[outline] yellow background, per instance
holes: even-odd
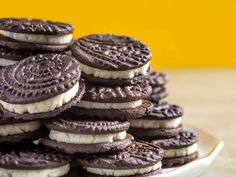
[[[75,37],[81,36],[94,33],[112,33],[128,35],[132,36],[147,43],[153,52],[153,64],[155,68],[177,68],[188,67],[192,68],[199,67],[209,67],[213,68],[218,67],[236,67],[236,0],[171,0],[119,0],[115,1],[111,0],[98,0],[94,1],[84,0],[69,0],[65,1],[39,0],[1,0],[1,4],[0,17],[17,17],[40,18],[44,19],[62,21],[74,24],[76,28],[75,33]]]

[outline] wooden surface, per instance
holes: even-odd
[[[178,104],[184,107],[185,113],[184,118],[184,122],[195,125],[196,127],[200,127],[210,132],[224,141],[225,145],[219,156],[216,159],[211,166],[201,177],[236,177],[236,70],[173,70],[169,71],[163,71],[168,74],[170,79],[167,85],[169,93],[168,101]]]

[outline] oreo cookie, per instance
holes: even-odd
[[[154,137],[172,137],[178,135],[178,134],[182,129],[182,124],[181,124],[183,113],[183,109],[179,106],[167,103],[168,102],[161,102],[163,103],[155,104],[153,109],[151,113],[148,114],[148,115],[138,119],[129,119],[130,125],[130,127],[129,132],[134,135],[135,138],[140,139]]]
[[[168,94],[167,89],[163,86],[159,86],[157,87],[152,87],[152,92],[148,99],[154,103],[158,104],[159,102],[168,96]]]
[[[26,51],[24,50],[29,51],[37,53],[58,53],[66,51],[68,51],[70,47],[70,43],[68,44],[50,44],[32,43],[26,42],[14,40],[10,38],[8,38],[4,36],[0,35],[0,45],[1,47],[8,48],[13,50]]]
[[[28,177],[32,177],[53,176],[57,177],[66,175],[70,168],[70,163],[71,159],[67,155],[61,154],[52,150],[43,148],[39,146],[35,146],[31,144],[19,144],[12,146],[5,146],[1,145],[0,152],[0,176],[7,176]]]
[[[17,143],[23,141],[25,141],[23,142],[34,140],[42,137],[45,135],[45,131],[41,125],[41,122],[37,120],[33,121],[24,121],[17,119],[12,118],[10,117],[6,117],[0,110],[0,143]]]
[[[118,86],[103,86],[90,83],[86,83],[86,91],[83,97],[82,102],[85,101],[95,102],[104,103],[123,103],[135,101],[146,98],[151,94],[152,88],[146,83],[142,83],[134,85]],[[80,105],[81,101],[79,104]]]
[[[165,85],[168,81],[168,78],[166,74],[161,72],[150,71],[148,74],[148,78],[147,76],[149,84],[154,88]]]
[[[78,116],[85,116],[89,118],[104,120],[104,119],[109,120],[121,120],[121,121],[129,119],[136,119],[144,116],[151,112],[153,105],[150,101],[146,100],[142,100],[142,104],[141,105],[134,108],[113,109],[90,109],[82,108],[72,107],[69,111],[74,114]]]
[[[42,142],[44,145],[69,154],[84,153],[102,153],[107,152],[120,151],[132,144],[133,137],[125,132],[129,129],[129,122],[107,121],[85,120],[79,120],[79,118],[75,119],[76,117],[65,114],[54,120],[46,121],[45,125],[50,131],[48,138],[43,138]]]
[[[0,48],[0,66],[5,66],[12,65],[29,56],[37,55],[35,53],[27,51],[19,51],[5,48],[1,47]]]
[[[198,156],[197,147],[198,149],[197,143],[198,139],[196,134],[192,131],[188,130],[183,130],[175,137],[164,139],[157,139],[152,141],[153,144],[162,147],[164,150],[164,159],[162,160],[163,166],[167,167],[171,167],[175,166],[182,165],[191,161],[195,160]]]
[[[74,114],[84,116],[93,117],[97,117],[111,119],[117,118],[120,120],[124,120],[128,118],[128,117],[133,118],[138,118],[143,116],[151,110],[153,104],[146,100],[145,100],[151,93],[151,87],[145,83],[133,85],[124,86],[118,87],[120,86],[100,86],[95,84],[87,83],[86,91],[80,103],[79,103],[70,110]]]
[[[164,85],[168,82],[168,78],[166,74],[160,72],[150,71],[148,74],[147,80],[150,85],[152,88],[152,93],[149,98],[149,100],[155,103],[161,102],[160,101],[168,96],[168,94],[167,90]]]
[[[98,34],[96,35],[91,35],[83,37],[73,42],[71,49],[73,54],[81,64],[81,68],[84,76],[89,81],[115,85],[132,84],[138,83],[140,82],[139,78],[147,74],[149,68],[151,56],[151,52],[147,46],[141,42],[129,37],[125,36],[114,35],[104,34]]]
[[[97,155],[97,154],[78,157],[78,161],[81,166],[85,169],[85,176],[142,176],[146,176],[150,174],[156,174],[160,170],[162,165],[161,161],[163,157],[163,150],[159,147],[146,142],[138,142],[134,141],[132,145],[127,148],[123,151],[110,154],[103,154]]]
[[[22,50],[52,52],[60,52],[68,49],[72,38],[72,34],[74,29],[72,25],[58,22],[45,21],[37,19],[29,19],[21,18],[23,19],[9,18],[2,18],[0,21],[0,33],[4,36],[0,38],[0,46],[9,48],[17,50]]]
[[[14,65],[8,66],[0,70],[0,108],[8,117],[12,117],[16,119],[29,120],[52,117],[57,115],[65,110],[69,108],[80,100],[84,92],[85,88],[83,82],[79,81],[81,72],[77,61],[71,56],[63,54],[40,54],[25,59]]]

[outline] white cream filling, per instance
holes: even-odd
[[[149,129],[150,128],[177,128],[181,123],[181,118],[176,118],[174,119],[160,120],[156,120],[140,119],[129,119],[130,125],[130,127],[139,128]]]
[[[88,66],[84,64],[80,63],[81,69],[85,74],[89,75],[93,75],[95,77],[107,79],[126,79],[130,79],[134,77],[134,76],[141,75],[146,75],[148,71],[150,64],[150,62],[148,62],[148,63],[139,68],[123,71],[113,71],[103,70],[96,68]]]
[[[65,92],[47,100],[29,104],[13,104],[5,102],[1,100],[0,101],[0,105],[1,103],[3,107],[11,112],[17,113],[19,114],[28,113],[32,114],[37,113],[47,112],[55,110],[57,108],[58,108],[67,103],[74,97],[75,97],[78,91],[79,87],[79,83],[77,82],[72,88]]]
[[[82,100],[75,106],[88,109],[122,109],[135,108],[141,105],[142,105],[142,100],[132,101],[132,102],[116,103],[108,103],[94,102],[83,100]]]
[[[0,125],[0,136],[6,136],[20,134],[28,132],[33,132],[37,130],[41,127],[41,122],[39,121],[29,121],[31,122],[16,123],[10,124]]]
[[[49,169],[31,170],[11,169],[8,169],[0,168],[0,177],[59,177],[64,175],[68,173],[70,168],[70,165],[68,164],[60,167]]]
[[[162,165],[161,162],[159,162],[154,165],[147,167],[135,169],[121,169],[117,170],[113,169],[104,169],[88,167],[84,167],[87,171],[95,174],[109,176],[130,176],[139,174],[143,174],[151,172],[156,170],[160,168],[161,168]]]
[[[125,139],[126,135],[126,131],[121,132],[117,133],[95,135],[83,134],[76,134],[63,132],[52,130],[51,129],[49,136],[49,138],[58,142],[68,143],[75,144],[86,144],[103,143],[107,143],[119,140],[121,140]]]
[[[197,143],[194,144],[190,146],[178,149],[165,149],[164,152],[164,158],[169,158],[180,157],[189,155],[195,153],[197,151],[198,147]]]
[[[17,61],[9,60],[11,59],[0,58],[0,66],[5,66],[12,65],[16,63],[17,63]]]
[[[70,43],[70,42],[72,39],[72,34],[56,35],[48,35],[36,34],[18,33],[6,31],[1,30],[0,33],[4,36],[8,37],[15,40],[20,41],[32,43],[50,44],[65,44]]]

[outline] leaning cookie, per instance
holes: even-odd
[[[182,130],[178,135],[178,136],[172,138],[162,139],[153,140],[152,143],[161,147],[164,149],[164,159],[162,160],[163,166],[168,167],[176,166],[185,164],[198,158],[198,153],[197,151],[198,147],[197,143],[198,139],[196,134],[194,132],[187,130]]]
[[[40,147],[35,146],[31,144],[17,144],[19,145],[5,146],[1,145],[0,152],[0,177],[10,177],[8,176],[16,177],[44,177],[48,176],[59,177],[63,176],[69,172],[71,159],[67,155],[61,154],[52,150],[47,149]]]
[[[109,176],[134,176],[141,177],[158,174],[160,170],[162,165],[161,161],[163,157],[163,150],[159,147],[146,142],[136,142],[134,141],[132,145],[122,151],[111,154],[95,155],[89,155],[82,157],[78,157],[79,164],[83,167],[85,171],[83,176],[92,176],[96,177],[98,176],[102,177]]]
[[[80,80],[79,82],[81,72],[79,67],[79,63],[71,56],[63,54],[39,54],[39,55],[27,58],[14,65],[8,66],[0,70],[0,108],[4,113],[10,117],[26,120],[31,120],[35,119],[52,117],[60,113],[69,108],[80,100],[84,92],[85,88],[84,84]]]
[[[145,116],[141,118],[137,119],[131,119],[127,120],[130,122],[130,127],[129,131],[135,138],[140,139],[146,138],[149,137],[172,137],[178,135],[178,133],[182,130],[182,126],[181,124],[183,113],[183,109],[179,106],[170,104],[166,102],[163,102],[159,104],[155,104],[153,109],[152,112]]]
[[[134,85],[122,86],[121,87],[117,86],[104,86],[88,83],[86,85],[86,91],[81,101],[70,109],[70,112],[77,115],[91,117],[97,117],[109,119],[113,120],[115,119],[120,120],[124,120],[130,118],[138,118],[143,116],[149,112],[152,108],[152,103],[146,99],[151,93],[151,88],[148,84],[144,83]]]
[[[134,84],[141,81],[143,76],[147,74],[149,69],[151,56],[151,52],[147,46],[139,41],[138,41],[126,36],[111,35],[105,34],[101,34],[99,35],[91,35],[83,37],[73,42],[71,49],[73,54],[81,64],[82,74],[86,79],[92,82],[106,83],[112,85]]]
[[[0,33],[3,35],[0,38],[0,46],[6,47],[17,50],[43,51],[52,52],[60,52],[68,49],[72,39],[73,27],[69,24],[41,20],[31,19],[2,18],[0,21]]]
[[[96,153],[109,152],[120,151],[132,144],[133,137],[125,132],[129,129],[129,122],[107,121],[85,120],[77,120],[70,118],[69,114],[64,114],[54,120],[46,121],[45,125],[50,131],[48,138],[43,138],[42,143],[47,146],[68,154],[85,153]]]

